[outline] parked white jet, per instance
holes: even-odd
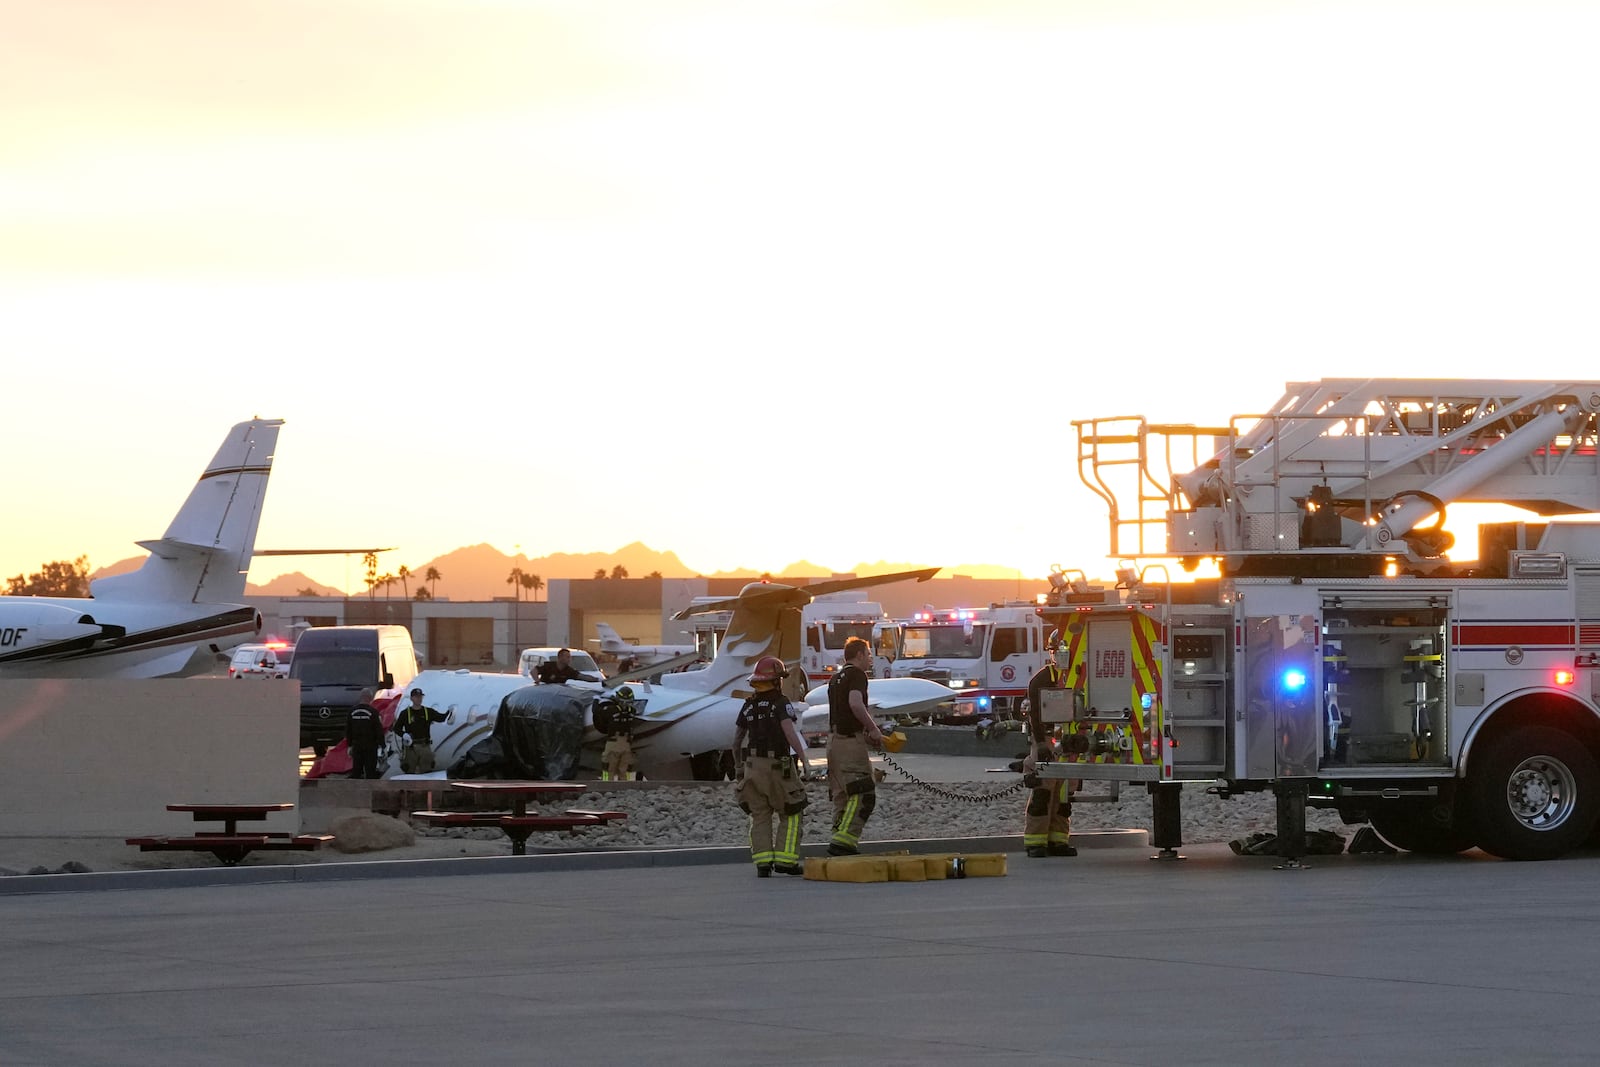
[[[636,667],[650,666],[657,662],[685,655],[696,651],[695,645],[672,645],[660,644],[650,645],[632,644],[624,640],[608,622],[596,622],[600,651],[616,657],[620,665]]]
[[[216,653],[239,645],[260,632],[261,616],[242,599],[281,420],[256,419],[234,425],[161,539],[136,542],[151,553],[138,571],[93,580],[89,598],[0,597],[0,677],[154,678],[183,675],[214,666]]]
[[[735,716],[752,691],[747,678],[762,655],[776,655],[796,671],[801,651],[801,607],[822,593],[932,577],[938,567],[865,578],[838,579],[799,588],[773,583],[751,583],[736,597],[691,606],[676,616],[732,610],[731,622],[714,661],[703,668],[664,675],[661,682],[629,681],[639,708],[640,720],[633,737],[638,769],[645,777],[660,780],[721,777],[733,737]],[[513,675],[464,672],[424,671],[411,684],[424,690],[431,707],[456,711],[455,724],[434,730],[435,754],[442,773],[471,747],[491,734],[504,697],[528,685],[527,679]],[[868,704],[876,713],[917,714],[954,699],[954,691],[923,678],[869,680]],[[586,712],[584,767],[597,767],[602,739]],[[571,690],[595,694],[623,683],[614,677],[602,685],[570,684]]]

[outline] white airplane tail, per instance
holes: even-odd
[[[736,689],[749,691],[748,677],[761,657],[774,654],[793,670],[801,660],[801,608],[815,597],[830,592],[881,585],[908,579],[929,580],[939,567],[862,578],[836,579],[798,588],[774,583],[747,584],[736,598],[697,604],[680,611],[674,618],[682,619],[694,614],[732,610],[731,620],[712,663],[697,674],[700,687],[713,694],[733,695]]]
[[[161,539],[136,542],[151,553],[142,566],[135,572],[98,579],[91,583],[91,597],[102,600],[142,599],[197,603],[236,603],[242,599],[253,551],[281,420],[256,418],[233,426]]]
[[[621,638],[620,634],[608,623],[602,621],[596,623],[596,628],[600,641],[600,650],[606,653],[627,655],[636,650]]]

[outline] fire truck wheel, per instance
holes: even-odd
[[[1495,740],[1474,759],[1466,784],[1477,830],[1478,844],[1487,852],[1507,859],[1534,860],[1555,858],[1581,845],[1593,829],[1600,806],[1600,775],[1587,749],[1567,732],[1541,725],[1517,728]]]
[[[1468,850],[1476,845],[1475,836],[1465,823],[1466,817],[1458,806],[1452,825],[1443,825],[1435,816],[1436,805],[1396,802],[1379,806],[1371,812],[1370,821],[1377,833],[1390,844],[1401,850],[1428,855],[1451,855]]]

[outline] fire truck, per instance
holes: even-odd
[[[1484,524],[1475,562],[1451,562],[1445,510],[1458,502],[1512,504],[1544,518],[1600,512],[1599,383],[1485,380],[1330,379],[1288,385],[1284,396],[1261,414],[1231,416],[1226,426],[1162,425],[1137,417],[1076,421],[1078,476],[1109,505],[1112,557],[1124,560],[1110,589],[1057,573],[1040,617],[1062,633],[1063,688],[1047,691],[1040,710],[1059,736],[1059,756],[1039,770],[1047,778],[1147,784],[1153,798],[1153,845],[1167,859],[1177,854],[1182,789],[1198,785],[1223,796],[1270,790],[1276,797],[1278,846],[1297,865],[1307,806],[1335,809],[1348,824],[1367,822],[1396,848],[1440,855],[1478,848],[1509,860],[1555,858],[1592,839],[1600,804],[1600,522],[1532,521]],[[1214,562],[1216,578],[1176,580],[1205,561]]]
[[[898,626],[899,654],[889,667],[890,676],[923,678],[940,682],[958,693],[952,706],[941,718],[958,721],[1019,715],[1030,677],[1044,664],[1046,626],[1034,602],[1015,601],[981,608],[958,608],[918,612]]]
[[[848,638],[859,637],[877,647],[881,625],[887,620],[880,603],[831,598],[826,594],[803,606],[801,666],[809,686],[824,685],[842,665],[843,649]]]

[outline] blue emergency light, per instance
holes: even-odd
[[[1282,673],[1281,684],[1284,691],[1288,693],[1297,693],[1304,689],[1308,680],[1305,672],[1298,668],[1289,668]]]

